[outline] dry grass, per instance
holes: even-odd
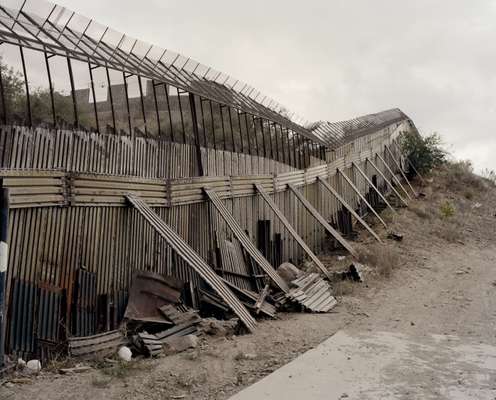
[[[357,248],[359,255],[359,261],[362,263],[375,269],[376,273],[381,277],[388,278],[392,275],[393,270],[400,266],[401,262],[401,257],[398,251],[394,248],[387,245],[374,245],[370,246]]]
[[[409,207],[409,210],[415,214],[418,217],[422,219],[431,219],[432,215],[429,209],[422,203],[411,203]]]
[[[454,162],[448,163],[440,169],[439,177],[443,180],[442,186],[453,192],[463,194],[468,199],[472,199],[477,193],[481,193],[489,188],[485,179],[473,173],[472,165],[466,161],[461,161],[459,162]]]
[[[349,280],[339,280],[335,282],[334,282],[332,286],[333,288],[333,294],[336,296],[340,296],[340,297],[348,295],[351,295],[356,287],[357,283],[355,283]]]
[[[435,227],[433,233],[438,237],[450,243],[457,243],[461,242],[464,238],[460,224],[454,221],[447,221],[442,223]]]

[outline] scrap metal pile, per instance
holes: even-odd
[[[133,277],[127,307],[118,329],[94,335],[81,337],[71,337],[68,341],[68,352],[71,357],[83,360],[96,360],[110,357],[118,353],[122,346],[127,346],[134,356],[139,355],[153,357],[182,351],[197,346],[198,335],[226,336],[243,333],[247,330],[230,308],[211,288],[206,287],[197,289],[198,304],[194,308],[186,305],[191,302],[191,295],[188,284],[170,276],[163,276],[155,273],[139,271]],[[221,279],[233,292],[242,304],[249,309],[254,318],[276,318],[278,312],[285,311],[328,312],[338,303],[332,294],[331,284],[315,272],[303,272],[290,263],[283,263],[276,272],[288,285],[289,289],[286,293],[267,283],[260,287],[259,292],[240,287],[242,282],[235,284],[225,278]],[[224,256],[234,271],[233,261],[245,263],[246,259],[239,245],[234,241],[228,241],[230,249],[236,249],[231,257]],[[265,278],[261,273],[260,278]]]

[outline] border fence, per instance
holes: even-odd
[[[248,85],[179,54],[136,40],[55,4],[36,0],[7,0],[0,5],[0,175],[10,192],[9,254],[6,284],[6,349],[9,354],[46,356],[61,347],[68,336],[85,336],[116,328],[123,317],[134,271],[147,271],[178,278],[187,283],[189,304],[201,309],[203,291],[213,289],[235,303],[225,283],[258,295],[267,279],[279,284],[273,270],[286,260],[297,264],[323,251],[347,248],[354,219],[365,225],[361,217],[380,208],[381,198],[390,192],[403,202],[408,196],[395,174],[401,173],[403,158],[396,142],[401,134],[416,130],[407,116],[396,109],[341,122],[308,123]],[[130,207],[129,199],[138,197],[169,227],[176,233],[171,238],[143,205],[140,210]],[[228,303],[249,328],[253,328],[242,305]],[[242,255],[241,262],[233,264],[225,261],[229,251]]]

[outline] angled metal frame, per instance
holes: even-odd
[[[370,187],[374,189],[374,190],[394,214],[397,214],[396,210],[394,209],[388,201],[368,177],[362,169],[354,162],[352,162],[352,167],[356,169],[359,173],[365,180]]]
[[[289,289],[287,284],[285,282],[277,273],[273,267],[251,241],[234,217],[224,204],[220,198],[214,190],[204,187],[203,189],[208,198],[220,214],[229,228],[230,228],[236,238],[247,252],[264,271],[275,284],[283,291],[287,293]]]
[[[277,206],[260,184],[255,184],[255,187],[261,196],[268,205],[279,219],[291,235],[300,246],[310,258],[316,265],[324,274],[328,279],[332,278],[328,271],[323,264],[309,247],[303,239],[297,232],[296,230],[291,224],[280,209]]]
[[[253,332],[256,327],[256,322],[245,307],[224,283],[221,279],[207,263],[202,258],[197,252],[193,249],[170,227],[139,197],[134,195],[127,195],[126,198],[132,205],[146,220],[153,228],[181,258],[201,276],[229,306],[243,322],[248,329]]]
[[[358,189],[347,175],[342,171],[338,168],[337,171],[345,180],[353,190],[358,196],[366,205],[381,223],[387,229],[387,225],[384,221],[376,211],[370,204]]]
[[[358,258],[358,254],[353,248],[342,236],[339,232],[334,229],[316,209],[304,196],[296,187],[291,184],[288,184],[290,191],[297,197],[307,210],[325,229],[329,233],[352,255]]]
[[[395,174],[391,169],[390,167],[384,159],[379,153],[376,153],[377,158],[381,161],[391,175],[393,179],[406,195],[409,200],[412,200],[412,198],[401,183],[401,181],[397,178]]]
[[[319,144],[326,144],[305,127],[307,122],[293,114],[288,114],[283,106],[246,84],[180,54],[148,44],[113,30],[63,7],[41,0],[36,0],[36,8],[29,2],[19,2],[19,9],[12,9],[0,4],[0,41],[73,59],[99,66],[110,68],[172,85],[180,89],[270,120],[292,129]]]
[[[379,168],[368,158],[367,157],[365,161],[369,163],[374,169],[382,178],[385,182],[390,188],[393,192],[404,205],[408,207],[408,205],[407,201],[403,198],[389,180]]]
[[[376,233],[356,212],[342,197],[326,180],[321,177],[317,177],[318,182],[342,204],[363,227],[380,243],[383,243],[379,236]]]
[[[409,181],[405,174],[401,165],[397,159],[396,161],[396,159],[391,151],[387,145],[385,145],[385,148],[394,162],[396,166],[399,170],[403,178],[404,179],[411,190],[414,196],[417,197],[417,194],[412,186]]]

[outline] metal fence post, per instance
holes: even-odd
[[[8,230],[9,206],[9,189],[3,187],[3,179],[0,178],[0,367],[3,367],[5,362],[4,358],[5,352],[5,327],[6,317],[5,306],[5,291],[8,260],[8,246],[7,242]]]

